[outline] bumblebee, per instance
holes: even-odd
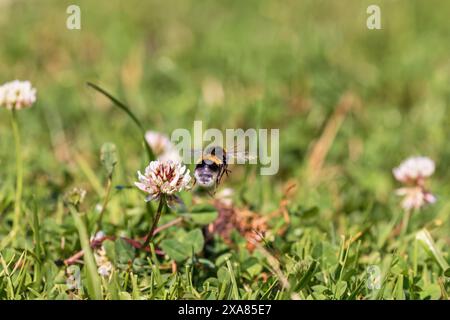
[[[205,151],[197,162],[194,172],[195,183],[198,183],[202,188],[209,189],[213,187],[215,190],[220,183],[221,183],[222,179],[225,174],[228,176],[231,172],[228,168],[228,160],[226,150],[220,147],[211,147],[205,150]]]
[[[206,149],[202,154],[198,161],[194,170],[194,183],[205,189],[210,189],[214,188],[214,192],[220,184],[224,175],[228,176],[231,172],[228,168],[230,158],[241,158],[247,160],[255,157],[251,157],[245,152],[238,152],[235,150],[228,152],[223,148],[218,146],[214,146]]]

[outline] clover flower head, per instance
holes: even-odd
[[[148,194],[146,201],[150,201],[158,199],[163,195],[166,195],[169,199],[175,197],[175,194],[183,190],[190,189],[191,179],[190,173],[185,166],[178,162],[175,162],[170,160],[165,162],[157,160],[158,161],[152,161],[147,167],[144,174],[138,171],[138,178],[139,182],[135,182],[136,187]]]
[[[436,198],[433,194],[418,186],[419,187],[411,187],[401,188],[396,190],[396,194],[403,197],[401,204],[402,208],[407,211],[415,209],[419,209],[426,205],[436,203]]]
[[[107,235],[104,233],[105,232],[101,230],[99,231],[93,236],[91,236],[90,240],[91,242],[95,241],[99,241],[105,237]]]
[[[100,248],[95,251],[94,256],[98,269],[97,270],[99,274],[100,275],[104,277],[108,277],[111,273],[113,266],[111,262],[107,257],[105,248],[102,245]]]
[[[405,185],[405,187],[396,190],[396,195],[404,197],[401,203],[402,209],[409,211],[415,209],[419,209],[428,204],[436,203],[436,198],[425,186],[426,179],[430,177],[435,172],[435,165],[434,161],[427,157],[419,157],[411,157],[402,162],[399,166],[393,169],[393,174],[396,179],[397,180]]]
[[[429,177],[434,173],[435,169],[435,165],[434,161],[427,157],[418,156],[420,157],[411,157],[402,162],[399,166],[393,169],[393,173],[395,178],[400,182],[410,184],[423,183],[424,180]]]
[[[17,80],[10,82],[6,83],[0,86],[0,106],[10,110],[18,110],[28,108],[32,106],[36,100],[36,89],[32,87],[31,83],[28,81],[22,81]]]
[[[146,141],[159,161],[167,161],[171,160],[177,162],[181,162],[181,158],[179,153],[175,146],[169,138],[168,136],[162,133],[154,131],[147,131],[145,136]]]

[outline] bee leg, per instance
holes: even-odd
[[[228,178],[228,171],[231,172],[231,171],[227,169],[223,169],[220,173],[217,180],[218,180],[217,183],[218,184],[220,183],[222,179],[224,174],[226,174]]]

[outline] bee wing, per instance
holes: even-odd
[[[258,159],[256,154],[252,154],[246,151],[230,151],[232,152],[227,152],[227,157],[238,160],[239,161],[250,161]]]
[[[191,159],[195,162],[196,161],[203,155],[204,151],[203,149],[191,149],[185,152],[187,153],[183,155],[184,158]]]
[[[225,156],[229,159],[235,159],[239,162],[245,162],[255,160],[257,159],[257,155],[246,151],[240,151],[238,145],[234,145],[229,151],[226,151]],[[190,149],[188,155],[190,157],[194,156],[194,159],[197,159],[203,156],[207,153],[208,153],[207,149],[201,148],[197,148],[199,149]],[[219,150],[223,150],[225,149],[221,149]],[[217,152],[216,155],[217,157]]]
[[[204,150],[202,149],[190,149],[189,151],[188,149],[188,154],[192,156],[192,155],[195,156],[199,156],[203,154]]]
[[[241,144],[239,143],[237,144],[232,145],[232,147],[227,149],[227,157],[242,161],[250,161],[255,160],[257,159],[257,155],[253,153],[251,153],[247,151],[241,150],[246,148]]]

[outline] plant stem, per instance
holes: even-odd
[[[100,231],[103,217],[110,198],[110,194],[112,185],[112,180],[109,176],[105,190],[105,194],[101,209],[97,223],[96,229],[94,233],[94,237],[96,233]]]
[[[154,232],[156,228],[162,213],[164,207],[166,203],[164,195],[161,195],[158,207],[154,221],[152,226],[149,232],[145,241],[142,246],[143,248],[147,247],[150,242],[152,241],[154,234]]]
[[[154,230],[153,235],[155,235],[162,231],[167,229],[182,222],[183,218],[180,217],[165,224],[159,227]],[[64,265],[70,265],[76,263],[84,254],[83,249],[64,261]],[[125,241],[130,244],[137,249],[142,249],[147,252],[146,247],[144,247],[138,240],[128,239],[130,238],[120,237]],[[98,240],[91,241],[91,247],[95,247],[100,245],[106,240],[114,240],[117,238],[113,236],[106,236]],[[153,252],[157,254],[164,255],[163,251],[155,250]]]
[[[405,210],[404,213],[403,217],[402,222],[400,237],[400,244],[401,250],[399,251],[403,252],[406,247],[405,239],[407,232],[410,218],[411,214],[411,210]]]
[[[11,110],[11,121],[13,132],[15,144],[16,160],[16,179],[15,202],[14,210],[13,231],[18,232],[21,215],[21,205],[23,185],[23,169],[22,156],[21,143],[20,132],[18,124],[15,110]]]
[[[38,210],[35,204],[35,208],[33,208],[33,222],[32,220],[33,227],[33,231],[34,251],[37,258],[34,265],[34,287],[36,290],[40,290],[42,279],[42,270],[41,266],[42,262],[41,246],[40,229],[39,217]]]

